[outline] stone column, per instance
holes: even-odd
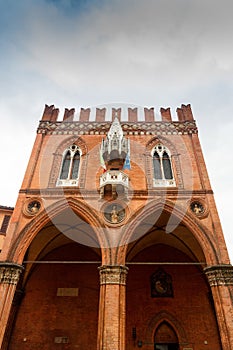
[[[99,313],[98,336],[98,341],[97,350],[125,350],[125,320],[126,312],[125,308],[126,290],[126,276],[129,269],[125,266],[114,266],[107,265],[99,267],[100,277],[100,290]]]
[[[9,262],[0,262],[0,348],[2,348],[2,344],[5,331],[7,325],[14,296],[17,284],[21,273],[24,267],[21,265]]]
[[[216,315],[220,334],[222,345],[222,350],[231,350],[233,342],[233,266],[229,265],[218,265],[214,266],[211,266],[204,269],[208,279],[210,285],[215,306]]]

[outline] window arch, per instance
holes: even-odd
[[[170,151],[164,146],[160,144],[159,144],[154,147],[152,151],[153,165],[153,186],[156,187],[161,187],[176,186],[172,168],[171,158]]]
[[[79,175],[81,152],[78,146],[74,144],[71,146],[64,152],[62,162],[59,178],[57,182],[57,186],[76,186],[78,183]]]

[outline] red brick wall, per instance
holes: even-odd
[[[25,296],[20,306],[9,348],[9,350],[32,350],[41,349],[45,350],[66,349],[85,349],[87,350],[96,349],[97,335],[98,306],[99,290],[99,278],[96,264],[77,264],[38,264],[35,268],[30,277],[25,289]],[[79,245],[68,245],[62,247],[45,258],[47,260],[61,260],[65,259],[82,260],[100,260],[92,251],[85,248],[80,249]],[[79,293],[78,297],[72,296],[57,296],[57,288],[79,288]],[[60,344],[54,343],[54,337],[69,337],[69,344]]]
[[[152,344],[143,346],[144,350],[148,350],[153,348],[153,342],[156,325],[153,326],[153,321],[159,313],[164,312],[178,321],[170,324],[177,333],[178,338],[180,343],[182,340],[180,326],[182,326],[185,332],[187,342],[186,347],[198,350],[206,350],[221,349],[214,311],[209,296],[209,289],[202,271],[197,266],[155,265],[129,265],[126,305],[127,309],[126,318],[127,326],[126,330],[127,336],[127,350],[135,349],[132,337],[132,328],[136,326],[137,337],[136,344],[138,340]],[[135,257],[135,261],[169,261],[190,262],[189,258],[177,250],[168,247],[164,245],[157,245],[146,249]],[[174,297],[169,297],[151,298],[150,277],[161,266],[166,273],[171,274],[173,285]],[[183,350],[184,344],[179,347]],[[208,344],[203,343],[207,341]]]

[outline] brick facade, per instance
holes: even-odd
[[[126,117],[121,109],[112,109],[108,119],[106,108],[96,110],[95,120],[90,120],[90,109],[82,109],[77,121],[74,109],[65,110],[63,121],[58,121],[59,110],[52,106],[46,106],[37,130],[36,139],[0,257],[1,294],[0,315],[1,328],[0,342],[2,350],[70,349],[131,350],[138,348],[176,350],[231,350],[233,342],[232,305],[233,275],[221,227],[198,136],[198,131],[190,106],[182,105],[177,111],[178,120],[172,121],[170,109],[161,108],[161,121],[155,120],[154,108],[145,108],[142,116],[137,108],[129,108]]]

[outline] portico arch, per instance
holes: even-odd
[[[132,217],[131,221],[123,231],[122,238],[118,248],[118,258],[121,264],[128,253],[130,248],[140,240],[145,235],[153,229],[163,219],[164,232],[167,232],[166,226],[169,221],[174,227],[174,231],[170,228],[170,233],[166,233],[168,236],[173,234],[175,230],[177,231],[179,227],[185,228],[189,234],[189,238],[192,237],[193,244],[195,244],[199,252],[203,257],[206,265],[213,265],[219,263],[218,247],[211,232],[202,224],[195,219],[192,215],[185,211],[185,213],[176,203],[176,207],[172,202],[166,201],[165,203],[159,200],[149,202],[144,208],[139,208]],[[225,254],[220,257],[225,260],[225,264],[230,262],[226,251]]]
[[[136,327],[137,340],[141,340],[144,350],[149,350],[155,342],[154,335],[160,324],[164,323],[163,332],[169,332],[173,328],[178,337],[176,342],[169,344],[169,333],[162,344],[160,340],[161,345],[175,350],[179,343],[187,344],[190,349],[196,341],[193,335],[193,327],[189,321],[199,308],[202,315],[202,320],[196,319],[192,321],[203,333],[207,324],[215,338],[211,340],[220,346],[218,329],[216,321],[215,309],[210,301],[211,297],[210,287],[205,276],[204,267],[218,260],[217,256],[215,242],[211,242],[211,236],[204,226],[198,225],[194,218],[188,213],[183,213],[181,209],[173,206],[168,201],[163,205],[158,201],[152,201],[145,210],[139,210],[125,233],[124,239],[127,244],[120,247],[122,257],[125,253],[126,263],[129,268],[126,291],[127,323],[127,332]],[[167,232],[167,226],[170,221],[175,226]],[[132,346],[132,341],[128,341],[128,347]],[[203,342],[211,339],[203,338]],[[170,315],[176,315],[175,319]]]
[[[51,221],[56,227],[57,219],[63,212],[68,211],[74,213],[73,219],[76,214],[82,222],[85,227],[86,233],[89,238],[89,244],[100,248],[103,252],[103,258],[108,259],[107,255],[107,251],[104,247],[108,246],[102,227],[104,226],[96,213],[86,204],[72,198],[68,198],[67,200],[58,201],[45,209],[27,224],[17,236],[15,240],[9,250],[7,260],[14,261],[18,263],[22,263],[26,252],[31,243],[36,236],[43,228],[46,225]],[[91,237],[90,232],[92,232]]]
[[[102,257],[101,242],[104,238],[98,230],[100,223],[94,213],[89,210],[77,201],[67,201],[68,205],[61,205],[52,206],[45,212],[41,213],[40,218],[33,220],[32,224],[20,233],[18,241],[20,246],[15,248],[13,256],[21,259],[25,268],[17,287],[25,295],[17,307],[13,304],[11,314],[14,310],[14,321],[11,315],[6,334],[8,336],[9,350],[17,348],[26,349],[29,345],[32,350],[39,346],[49,350],[56,349],[58,343],[65,343],[87,349],[89,342],[89,332],[92,333],[94,345],[97,341],[99,293],[99,276],[98,267],[101,263]],[[37,325],[35,330],[33,318],[37,319]],[[39,308],[35,307],[38,302]],[[53,318],[49,317],[53,313]]]

